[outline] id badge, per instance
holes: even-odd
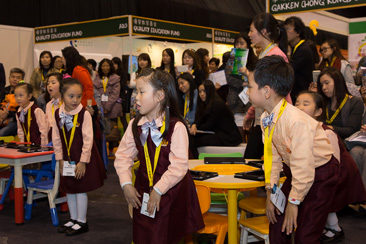
[[[144,193],[143,195],[143,199],[140,213],[147,216],[151,218],[155,218],[156,208],[156,206],[153,213],[153,214],[150,215],[147,210],[147,204],[149,200],[149,195],[148,193]]]
[[[101,99],[102,102],[108,102],[108,95],[106,94],[102,94]]]
[[[74,178],[75,174],[75,169],[76,165],[74,161],[68,162],[70,161],[64,161],[63,166],[63,176],[73,176]]]
[[[286,198],[280,187],[279,187],[275,184],[273,188],[273,192],[271,195],[270,199],[271,201],[278,210],[282,213],[284,213],[284,209],[286,204]]]

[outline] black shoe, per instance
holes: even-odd
[[[65,233],[67,229],[71,228],[72,226],[69,227],[65,226],[66,223],[71,222],[74,224],[78,223],[76,222],[78,221],[70,219],[69,221],[64,224],[64,225],[57,228],[58,233]]]
[[[342,228],[341,227],[341,231],[338,232],[332,229],[330,229],[328,230],[334,233],[334,236],[330,237],[329,237],[324,234],[320,239],[321,243],[335,243],[340,241],[344,239],[345,235]]]
[[[78,222],[74,225],[78,225],[82,228],[80,228],[76,230],[72,228],[67,229],[65,232],[67,236],[73,236],[88,232],[89,231],[88,227],[88,223],[84,223]]]

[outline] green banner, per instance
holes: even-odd
[[[203,27],[184,24],[159,20],[133,16],[132,21],[132,34],[151,36],[155,37],[180,40],[191,41],[208,42],[212,42],[212,28]]]
[[[358,5],[366,5],[366,0],[267,0],[267,5],[269,9],[269,13],[274,14],[289,13],[296,12],[309,11],[330,9],[345,8],[354,7]]]
[[[49,26],[45,27],[35,28],[35,43],[42,43],[47,42],[78,39],[95,37],[115,35],[128,35],[128,16],[122,16],[122,17],[93,21],[89,21],[69,24]]]
[[[226,44],[230,44],[234,45],[235,36],[239,33],[238,32],[234,32],[217,29],[214,29],[214,42],[217,43]]]

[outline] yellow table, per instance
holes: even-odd
[[[255,181],[242,179],[238,178],[234,178],[234,173],[247,171],[256,170],[257,168],[245,165],[227,164],[229,165],[213,164],[204,164],[203,160],[189,160],[189,169],[193,170],[197,170],[218,172],[219,176],[214,178],[202,181],[193,181],[198,185],[204,185],[211,188],[224,189],[228,191],[228,243],[231,244],[237,243],[237,193],[238,189],[254,188],[261,187],[265,185],[264,181]]]

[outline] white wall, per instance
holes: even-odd
[[[33,28],[14,27],[12,26],[0,25],[0,34],[1,38],[0,53],[0,62],[3,63],[5,69],[6,75],[7,84],[8,84],[8,80],[11,69],[16,67],[24,70],[26,74],[25,80],[28,81],[30,77],[34,67],[33,60]]]

